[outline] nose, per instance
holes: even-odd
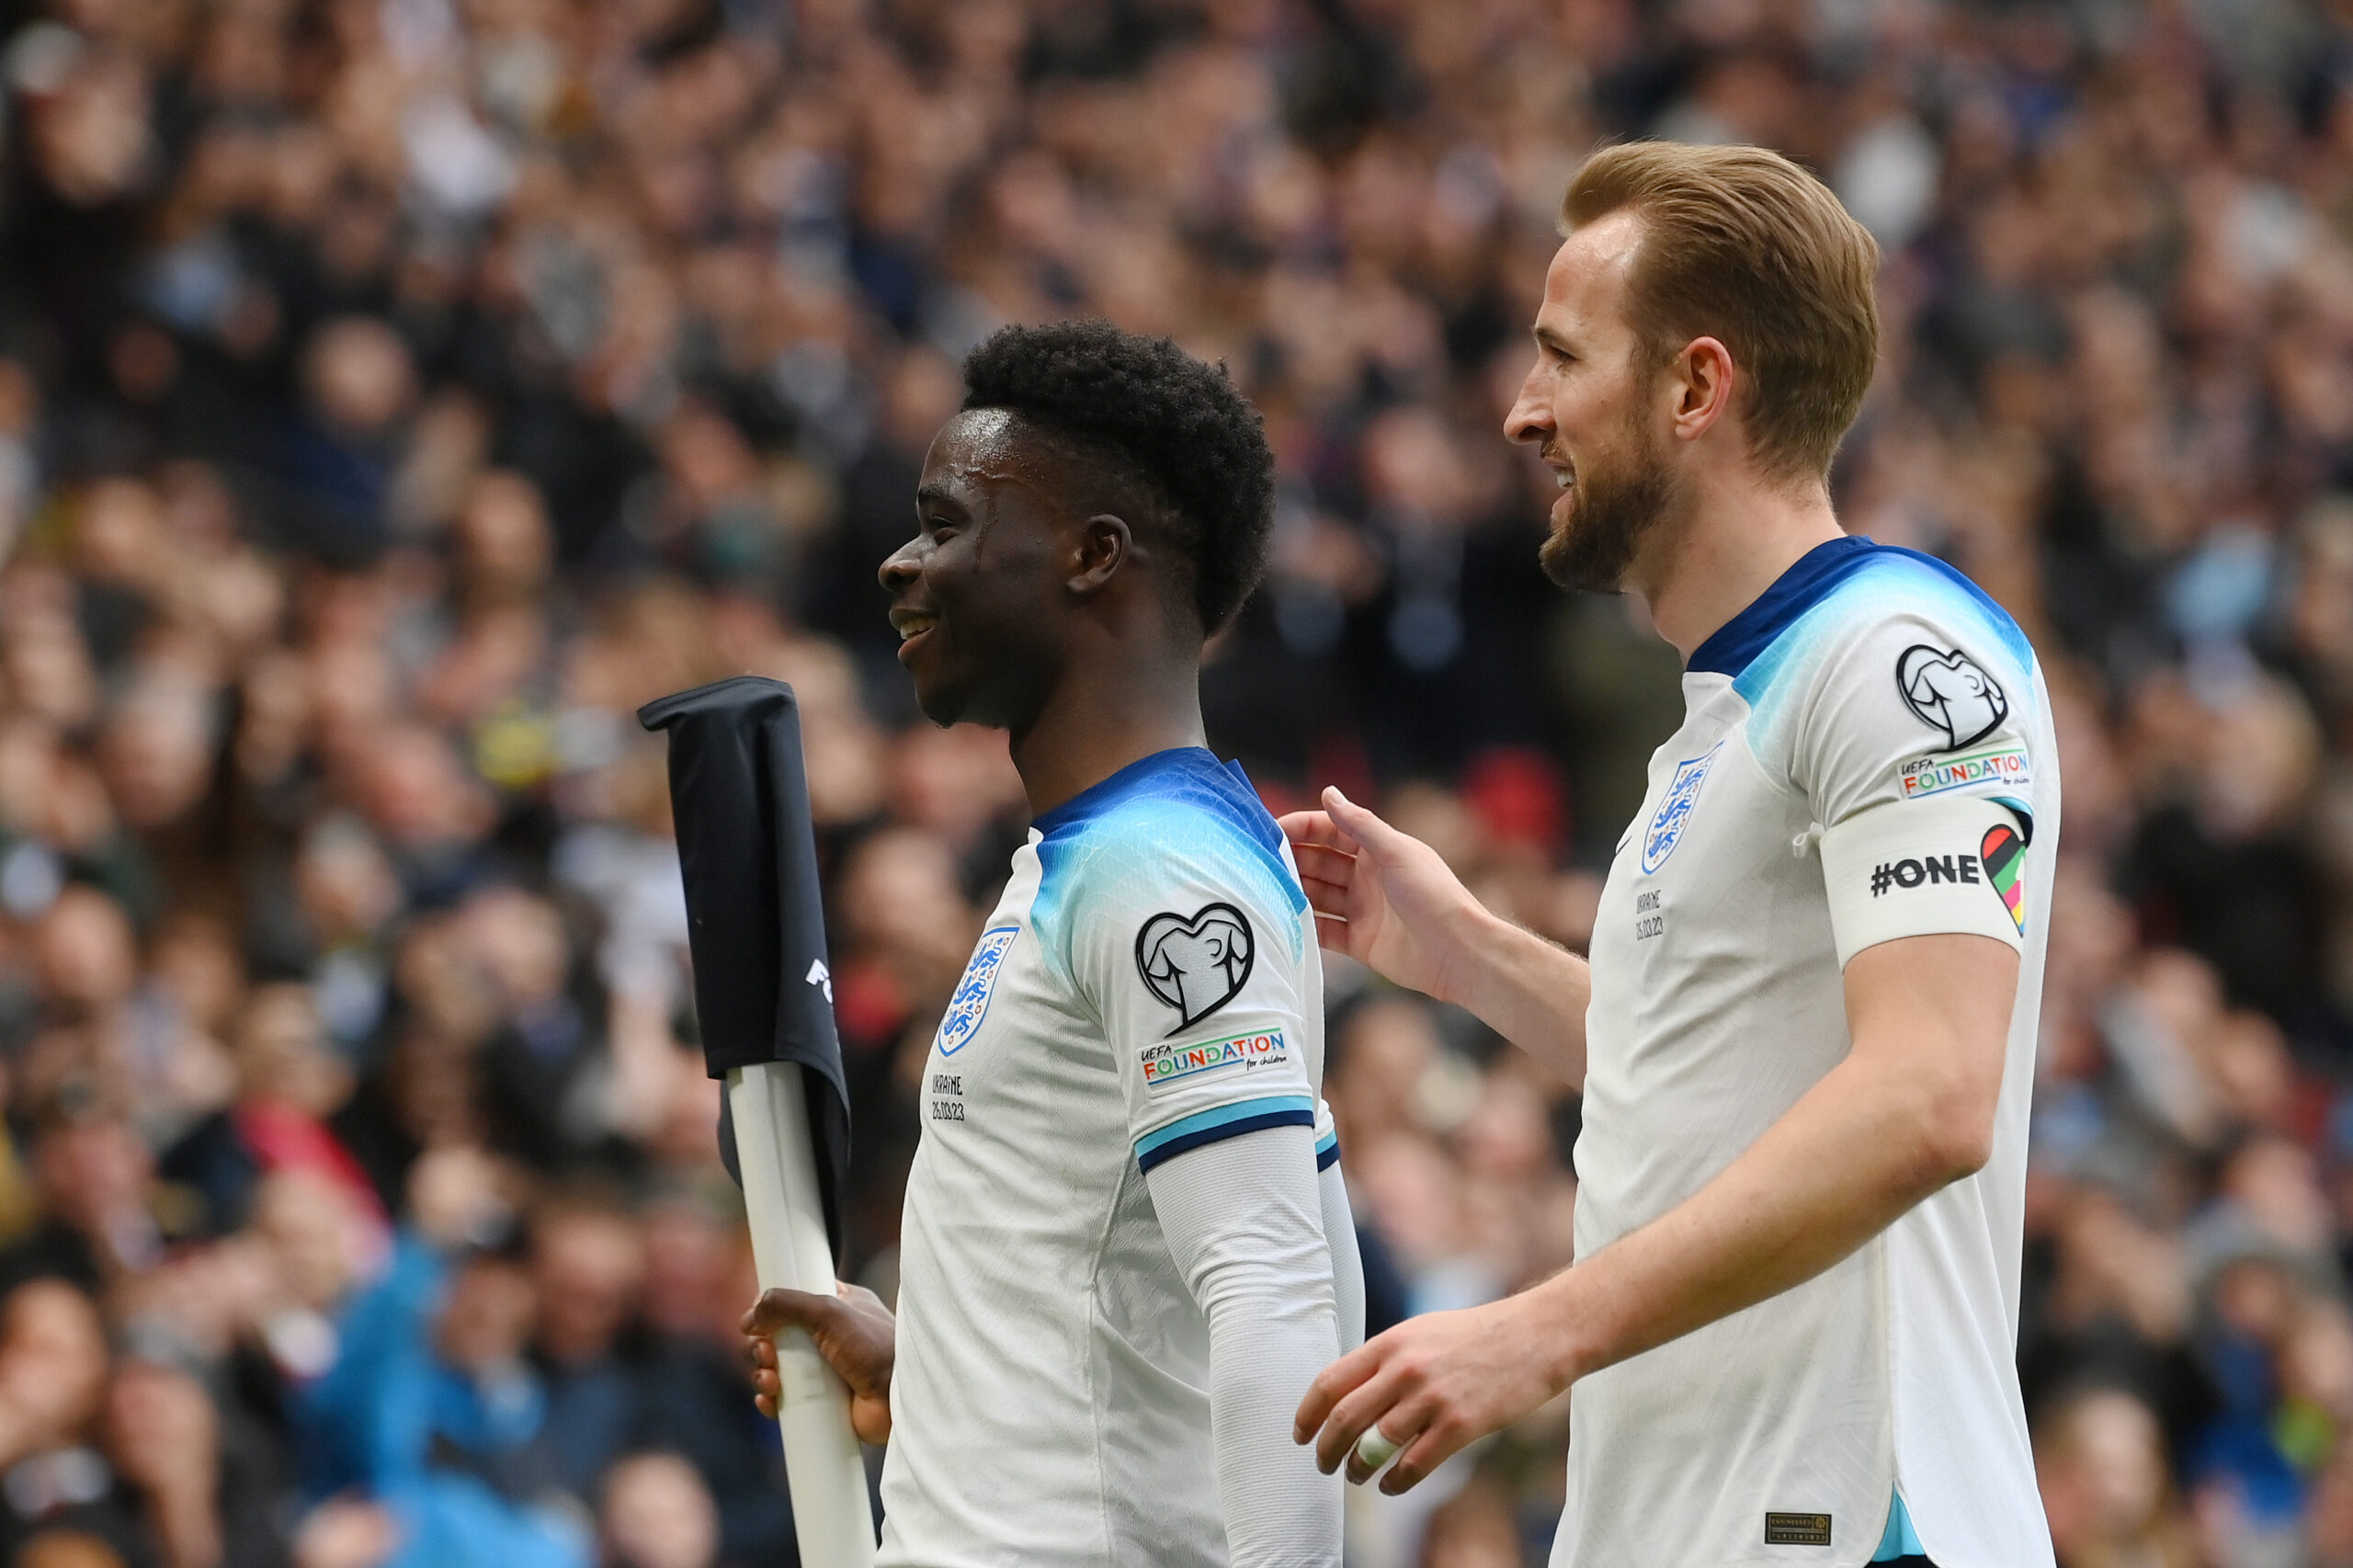
[[[878,581],[884,589],[895,596],[911,585],[920,575],[920,566],[916,559],[916,550],[919,540],[912,540],[901,546],[883,561],[878,570]]]
[[[1511,441],[1542,443],[1554,428],[1551,409],[1540,396],[1538,384],[1541,363],[1540,358],[1529,370],[1514,405],[1504,420],[1504,433]]]

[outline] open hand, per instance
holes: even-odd
[[[1279,819],[1316,917],[1320,945],[1360,961],[1396,984],[1443,998],[1461,964],[1453,950],[1481,908],[1435,850],[1350,801],[1335,787],[1324,790],[1324,810],[1292,812]]]
[[[834,1297],[784,1289],[767,1290],[743,1319],[741,1328],[749,1339],[756,1403],[762,1414],[773,1419],[779,1413],[780,1383],[773,1338],[781,1329],[797,1328],[808,1333],[824,1359],[849,1388],[851,1426],[862,1443],[886,1443],[892,1430],[888,1397],[895,1350],[895,1319],[875,1292],[856,1285],[837,1282]]]
[[[1570,1382],[1564,1365],[1545,1348],[1561,1337],[1548,1314],[1554,1310],[1540,1289],[1483,1306],[1431,1313],[1407,1320],[1327,1367],[1313,1382],[1295,1416],[1294,1441],[1315,1444],[1319,1467],[1327,1474],[1345,1464],[1348,1481],[1360,1484],[1373,1473],[1355,1451],[1360,1436],[1376,1426],[1401,1451],[1381,1479],[1381,1491],[1395,1495],[1413,1487],[1464,1446],[1529,1415]]]

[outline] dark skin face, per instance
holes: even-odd
[[[1033,810],[1042,812],[1139,758],[1170,747],[1203,744],[1198,689],[1202,632],[1185,591],[1186,562],[1156,541],[1163,530],[1105,508],[1102,483],[1062,444],[1001,409],[961,412],[942,427],[927,454],[917,494],[918,533],[881,565],[879,579],[892,597],[892,620],[903,636],[900,653],[926,716],[938,723],[974,722],[1006,729]]]
[[[1051,690],[1072,575],[1098,574],[1129,546],[1125,528],[1070,528],[1067,508],[1055,503],[1052,467],[1024,442],[1017,421],[998,412],[958,415],[940,429],[927,454],[916,497],[917,534],[881,564],[879,579],[894,598],[890,617],[903,639],[898,657],[912,677],[925,716],[942,726],[966,722],[1016,730],[1028,728]]]

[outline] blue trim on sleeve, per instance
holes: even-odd
[[[1963,573],[1936,557],[1900,547],[1881,546],[1866,536],[1856,535],[1824,542],[1802,556],[1755,600],[1702,642],[1687,664],[1688,673],[1718,673],[1736,679],[1801,617],[1860,571],[1882,562],[1904,561],[1922,565],[1966,593],[2018,646],[2012,652],[2022,651],[2025,640],[2007,613]]]
[[[1313,1099],[1305,1096],[1278,1096],[1261,1097],[1214,1108],[1189,1115],[1144,1136],[1135,1145],[1140,1166],[1146,1171],[1176,1154],[1214,1142],[1269,1127],[1293,1125],[1313,1127],[1315,1119]]]
[[[1316,1146],[1316,1164],[1319,1173],[1338,1162],[1340,1157],[1336,1129],[1325,1132],[1318,1141]]]

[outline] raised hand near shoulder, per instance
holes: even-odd
[[[1320,945],[1357,960],[1392,983],[1462,1006],[1576,1086],[1585,1078],[1584,1017],[1590,995],[1590,975],[1584,960],[1486,911],[1428,845],[1398,830],[1333,789],[1324,790],[1324,810],[1292,813],[1280,819],[1316,918]]]
[[[1350,801],[1336,788],[1324,790],[1324,810],[1293,812],[1280,819],[1315,916],[1321,946],[1357,960],[1396,984],[1444,998],[1462,970],[1462,948],[1484,911],[1435,850]]]

